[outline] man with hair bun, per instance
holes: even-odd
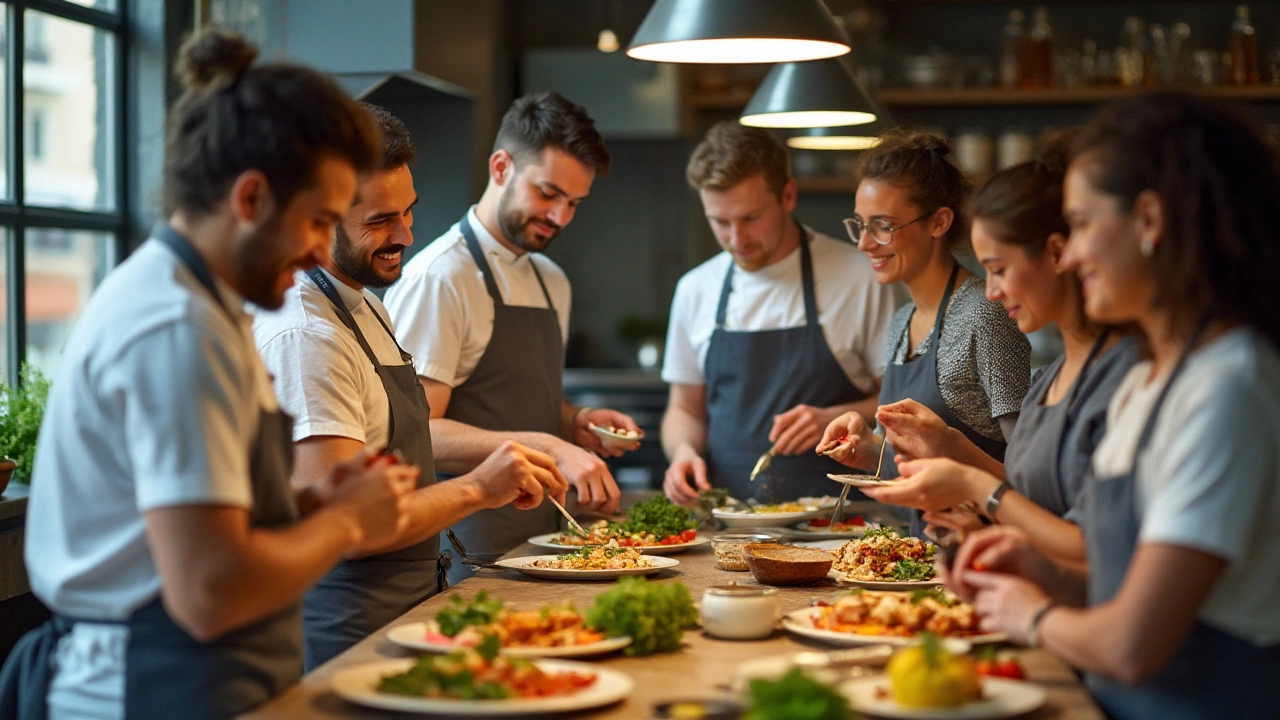
[[[337,465],[303,494],[290,490],[290,418],[281,412],[252,336],[245,301],[263,308],[279,308],[296,272],[326,261],[334,227],[350,206],[359,175],[375,169],[380,151],[377,126],[331,79],[305,68],[280,64],[252,67],[257,49],[225,31],[207,30],[190,39],[179,52],[179,71],[187,88],[169,115],[165,163],[165,219],[136,252],[107,276],[86,306],[66,345],[51,391],[37,449],[26,527],[26,565],[34,592],[55,618],[23,637],[0,674],[0,718],[224,718],[247,712],[297,681],[302,669],[301,598],[339,559],[381,549],[403,532],[419,468],[363,453]]]
[[[727,121],[714,126],[691,156],[686,179],[700,197],[707,220],[723,252],[687,273],[678,283],[672,306],[662,378],[672,385],[661,438],[671,463],[664,482],[665,493],[675,502],[690,506],[701,491],[713,486],[727,488],[736,497],[777,501],[827,493],[838,486],[825,475],[845,471],[838,463],[813,453],[829,421],[847,411],[873,412],[884,365],[884,337],[897,304],[894,288],[877,285],[867,259],[853,246],[808,229],[792,217],[798,197],[785,146],[770,132]],[[754,483],[748,479],[758,458],[773,447],[778,455]]]
[[[568,332],[571,287],[563,271],[541,253],[571,220],[597,177],[607,173],[611,161],[602,137],[583,108],[555,93],[534,93],[517,99],[503,118],[488,164],[489,182],[480,200],[464,217],[406,265],[403,279],[389,290],[385,298],[399,342],[411,352],[431,409],[431,430],[437,470],[449,474],[468,472],[504,443],[514,441],[552,457],[584,508],[611,514],[619,503],[619,489],[600,455],[617,456],[624,451],[605,447],[589,425],[639,430],[632,418],[612,410],[571,406],[563,396],[564,345]],[[548,503],[526,512],[510,506],[475,513],[452,527],[469,555],[494,556],[507,552],[531,536],[556,530],[559,515]],[[470,573],[456,563],[448,575],[455,583]]]
[[[427,404],[410,356],[397,345],[381,301],[366,288],[388,287],[400,277],[403,252],[412,242],[413,209],[418,200],[409,166],[414,159],[414,144],[403,122],[380,107],[364,106],[377,119],[383,141],[382,166],[359,183],[354,203],[334,229],[332,255],[310,271],[299,271],[280,311],[256,314],[254,335],[284,408],[295,417],[293,436],[296,446],[293,485],[310,486],[327,475],[329,469],[369,447],[397,452],[422,470],[418,490],[411,495],[409,526],[376,554],[340,563],[308,593],[303,604],[307,670],[313,669],[442,590],[447,563],[439,563],[440,531],[473,512],[514,502],[519,509],[539,505],[545,491],[562,496],[567,486],[549,456],[511,442],[502,444],[474,471],[447,483],[436,483]]]

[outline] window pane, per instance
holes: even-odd
[[[10,228],[0,228],[0,379],[8,383],[10,379],[8,375],[9,349],[10,345],[9,338],[10,331],[8,297],[8,285],[10,276],[8,258],[9,243],[12,232]]]
[[[107,233],[41,228],[30,228],[25,231],[25,287],[27,343],[26,360],[51,376],[73,325],[91,294],[114,263],[114,235]]]
[[[102,10],[113,11],[118,10],[118,0],[68,0],[73,4],[87,7],[91,7]]]
[[[8,112],[0,112],[0,198],[8,199],[12,198],[8,173],[9,138],[8,117]],[[0,97],[8,101],[8,75],[4,67],[5,53],[10,44],[9,29],[7,24],[8,14],[6,7],[0,6]],[[4,371],[0,370],[1,377]]]
[[[25,200],[28,204],[90,210],[110,210],[115,208],[114,77],[114,38],[110,33],[79,23],[33,11],[26,11],[24,56]]]

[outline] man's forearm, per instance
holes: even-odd
[[[372,550],[369,554],[388,552],[418,544],[435,536],[462,519],[483,508],[483,494],[469,474],[454,479],[438,483],[419,489],[409,496],[409,510],[410,522],[404,533],[385,546]]]
[[[549,452],[556,438],[546,433],[534,432],[501,432],[487,430],[446,418],[431,418],[430,423],[434,460],[437,471],[448,474],[459,475],[472,471],[508,439],[542,452]]]
[[[664,414],[661,427],[661,440],[664,451],[668,459],[671,460],[677,448],[686,445],[692,448],[700,455],[705,455],[707,430],[705,420],[697,417],[680,407],[672,406]]]

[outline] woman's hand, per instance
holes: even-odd
[[[899,462],[949,456],[950,428],[939,416],[926,406],[912,399],[905,399],[898,402],[880,406],[876,413],[876,419],[885,429],[885,438],[894,449]]]
[[[925,512],[922,518],[928,526],[937,526],[958,532],[962,537],[987,527],[977,512],[964,506],[945,510]]]
[[[980,619],[981,629],[986,632],[1000,632],[1006,634],[1010,641],[1024,645],[1032,644],[1031,623],[1036,613],[1046,606],[1049,599],[1042,589],[1032,582],[1016,576],[985,572],[967,571],[965,575],[967,583],[978,590],[973,603]]]
[[[1060,578],[1059,569],[1055,563],[1034,548],[1025,532],[1015,527],[999,525],[973,532],[958,551],[951,572],[939,572],[939,579],[963,600],[972,602],[979,589],[967,583],[968,576],[975,573],[994,572],[1021,577],[1051,592]]]
[[[819,454],[825,454],[848,467],[856,469],[866,469],[874,466],[878,459],[882,440],[875,434],[858,412],[848,412],[837,417],[827,425],[822,438],[814,451]]]
[[[982,497],[980,488],[989,485],[992,489],[1000,482],[976,469],[945,458],[934,458],[909,462],[898,465],[898,469],[902,479],[874,487],[861,488],[866,495],[880,502],[927,511],[939,511],[955,507]]]

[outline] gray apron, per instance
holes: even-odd
[[[1263,648],[1198,621],[1191,629],[1170,664],[1152,679],[1135,687],[1093,674],[1085,674],[1086,685],[1109,717],[1119,720],[1214,720],[1221,717],[1245,720],[1273,720],[1280,715],[1280,644]],[[1121,587],[1138,544],[1140,525],[1135,500],[1137,462],[1151,439],[1161,407],[1203,330],[1202,324],[1190,341],[1151,410],[1135,450],[1133,466],[1127,474],[1109,478],[1087,477],[1085,493],[1085,521],[1083,525],[1089,561],[1089,603],[1092,607],[1112,599]]]
[[[716,313],[716,325],[709,342],[704,369],[708,423],[707,454],[708,476],[714,486],[727,488],[734,498],[776,502],[830,494],[841,487],[826,477],[828,473],[848,473],[847,468],[829,458],[811,452],[773,458],[769,467],[752,482],[748,479],[756,461],[771,447],[768,438],[775,416],[801,404],[825,407],[859,401],[868,396],[851,382],[829,349],[819,318],[808,233],[797,223],[802,240],[799,246],[806,324],[799,327],[759,331],[728,331],[724,327],[735,268],[731,262],[724,279]]]
[[[1043,373],[1041,383],[1034,383],[1023,404],[1008,446],[1005,465],[1005,478],[1013,489],[1039,506],[1062,518],[1074,506],[1081,486],[1079,478],[1063,478],[1061,472],[1061,453],[1068,429],[1074,421],[1073,407],[1080,388],[1084,385],[1086,374],[1108,339],[1110,331],[1105,329],[1092,346],[1080,374],[1065,397],[1054,405],[1045,405],[1042,401],[1062,365],[1061,359]]]
[[[294,603],[268,617],[207,642],[196,641],[169,617],[159,596],[119,623],[129,626],[125,663],[124,717],[145,720],[170,717],[199,720],[230,717],[249,710],[276,696],[301,676],[302,642],[299,603]],[[258,434],[250,451],[250,475],[253,497],[249,523],[256,528],[284,527],[296,522],[298,515],[289,485],[292,466],[292,419],[282,412],[261,412]],[[0,676],[0,717],[22,720],[38,720],[45,717],[48,686],[58,641],[70,631],[77,618],[58,616],[24,636],[10,656]],[[171,248],[227,313],[207,267],[190,243],[163,223],[153,230],[153,237]]]
[[[925,354],[908,359],[901,364],[888,363],[879,396],[879,405],[886,405],[906,399],[912,399],[927,407],[940,417],[946,425],[960,431],[981,450],[995,459],[1003,461],[1006,443],[986,437],[962,421],[950,410],[938,387],[937,362],[946,312],[955,286],[960,266],[955,264],[937,312],[933,330],[933,340]],[[886,448],[882,477],[897,477],[899,473],[893,458],[892,448]],[[911,510],[911,533],[921,537],[923,530],[922,512]],[[910,322],[904,328],[902,342],[909,342]]]
[[[304,598],[303,622],[306,656],[305,670],[310,671],[397,618],[446,587],[440,564],[440,541],[438,535],[416,545],[391,552],[341,562],[309,591]],[[341,321],[349,328],[374,367],[387,395],[390,414],[387,449],[400,451],[407,462],[420,468],[419,488],[436,483],[429,425],[429,408],[410,355],[397,345],[403,363],[391,367],[380,362],[326,274],[315,268],[307,274],[332,303]],[[394,335],[375,309],[369,309],[394,342]]]
[[[467,380],[454,389],[444,417],[493,432],[539,432],[560,436],[563,383],[564,345],[557,313],[536,266],[529,260],[547,301],[547,308],[511,306],[504,301],[467,216],[459,224],[472,257],[482,273],[495,309],[491,340],[476,367]],[[471,555],[504,554],[534,535],[556,531],[558,514],[552,505],[544,502],[535,509],[520,510],[511,505],[476,512],[451,527]],[[449,581],[456,584],[473,573],[459,562],[448,570]]]

